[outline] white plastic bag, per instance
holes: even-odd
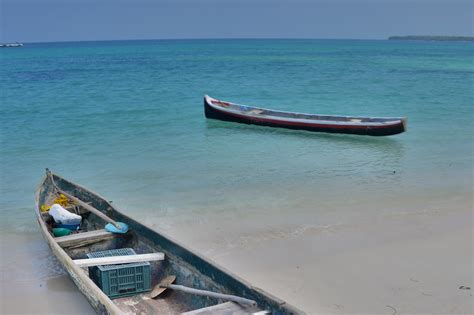
[[[50,209],[49,213],[54,219],[56,223],[63,224],[80,224],[81,222],[82,217],[68,211],[58,204],[53,204]]]

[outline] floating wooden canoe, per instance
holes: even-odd
[[[53,253],[98,314],[177,314],[187,312],[193,314],[264,314],[268,311],[273,314],[304,314],[302,311],[248,283],[162,234],[132,219],[120,212],[105,199],[97,194],[48,171],[36,191],[36,214],[41,230]],[[176,283],[198,289],[211,291],[229,295],[234,295],[255,301],[257,305],[243,305],[214,298],[170,290],[156,299],[150,298],[149,292],[126,297],[111,299],[89,278],[87,268],[83,267],[96,263],[87,261],[86,253],[120,248],[131,248],[138,254],[136,259],[145,259],[150,256],[151,273],[152,288],[168,275],[176,275]],[[76,201],[73,207],[75,213],[81,215],[82,220],[79,232],[71,235],[54,237],[52,231],[53,220],[49,213],[40,211],[42,205],[51,205],[60,192],[74,196],[85,203],[83,207]],[[112,234],[103,229],[107,217],[112,220],[123,222],[130,228],[126,234]],[[98,215],[87,208],[93,208],[102,212]],[[131,258],[129,256],[121,256],[113,259]],[[100,257],[101,263],[105,259]]]
[[[206,95],[204,95],[204,104],[205,114],[206,118],[249,124],[319,132],[338,133],[377,136],[385,136],[398,134],[406,131],[406,118],[398,117],[366,117],[336,116],[308,114],[273,110],[236,104],[215,99]]]

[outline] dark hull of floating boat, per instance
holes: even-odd
[[[210,97],[206,95],[204,99],[205,118],[241,123],[265,126],[317,132],[338,133],[377,136],[386,136],[398,134],[406,131],[407,119],[402,117],[359,117],[318,115],[288,112],[279,111],[242,105],[221,101]]]
[[[232,309],[237,314],[266,310],[274,314],[305,314],[303,312],[281,300],[248,283],[161,233],[148,227],[118,211],[111,203],[99,195],[50,172],[42,181],[36,192],[36,215],[43,235],[54,254],[91,305],[98,314],[129,314],[133,313],[148,314],[175,314],[192,311],[210,314],[218,314],[211,310],[220,309],[228,312]],[[150,253],[164,253],[165,260],[150,262],[152,287],[168,275],[176,275],[176,282],[182,285],[227,294],[235,295],[256,301],[258,306],[244,306],[234,303],[207,297],[172,290],[156,299],[151,299],[148,293],[125,297],[111,299],[88,277],[87,273],[75,259],[84,259],[89,252],[112,249],[118,248],[133,248],[137,254]],[[82,216],[82,220],[80,233],[61,237],[54,237],[51,231],[53,223],[49,214],[40,211],[42,205],[50,205],[58,194],[58,190],[74,196],[116,221],[128,224],[129,230],[126,234],[113,234],[102,230],[106,222],[93,212],[87,211],[87,207],[73,206],[75,212]]]

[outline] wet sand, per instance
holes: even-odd
[[[152,218],[152,225],[243,278],[311,314],[473,314],[473,213],[470,196],[465,196],[464,200],[450,209],[386,212],[359,220],[330,225],[318,225],[317,216],[311,213],[295,215],[280,212],[258,211],[241,216],[226,213],[202,217],[196,220],[159,220]],[[39,233],[31,232],[24,235],[2,236],[1,283],[1,314],[93,314],[92,309],[51,255],[50,251]],[[471,290],[461,290],[461,286],[471,287]]]
[[[56,260],[36,226],[32,231],[23,235],[2,235],[1,244],[1,303],[0,314],[95,314],[89,304]]]

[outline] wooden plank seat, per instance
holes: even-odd
[[[256,314],[271,314],[267,311],[262,311],[255,306],[247,305],[241,305],[237,303],[233,302],[227,302],[215,305],[182,313],[182,315],[233,315]]]
[[[103,229],[99,229],[101,230],[97,230],[68,235],[55,238],[56,242],[63,248],[74,248],[84,246],[106,240],[114,238],[118,234],[111,233]]]
[[[144,262],[164,260],[164,253],[149,253],[147,254],[142,254],[119,256],[112,256],[96,258],[80,259],[73,260],[76,265],[80,267],[86,267],[102,265],[110,265],[131,263]]]

